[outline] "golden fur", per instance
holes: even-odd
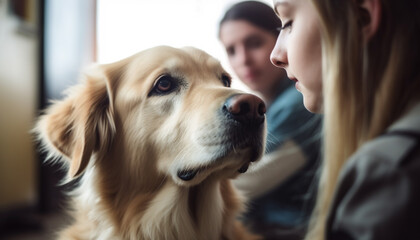
[[[162,46],[147,50],[115,63],[96,66],[86,73],[82,83],[70,89],[65,99],[54,103],[38,121],[35,131],[52,158],[64,162],[68,167],[69,181],[80,176],[80,185],[71,193],[74,222],[59,234],[60,239],[256,239],[255,235],[248,233],[236,219],[243,207],[241,198],[228,179],[238,175],[238,169],[261,157],[264,146],[265,122],[257,131],[246,133],[254,140],[245,145],[234,145],[235,141],[240,142],[242,138],[230,138],[228,132],[232,127],[219,111],[228,98],[242,92],[224,86],[230,79],[217,60],[197,49],[191,48],[178,49]],[[158,78],[169,75],[176,86],[172,91],[163,94],[156,89]],[[182,170],[195,169],[193,179],[183,180],[178,176]],[[163,83],[160,87],[164,90],[167,86]]]

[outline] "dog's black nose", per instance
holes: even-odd
[[[225,111],[230,116],[237,121],[247,125],[256,124],[258,125],[263,123],[265,118],[266,106],[262,99],[254,95],[250,94],[238,94],[234,95],[227,99],[223,107]]]

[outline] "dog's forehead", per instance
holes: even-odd
[[[160,46],[158,47],[152,48],[139,54],[137,57],[139,64],[135,63],[138,67],[144,67],[156,69],[157,68],[172,70],[178,70],[187,73],[192,70],[201,72],[209,71],[214,72],[222,72],[224,71],[219,61],[203,51],[192,47],[186,47],[178,49],[166,46]]]
[[[185,47],[181,49],[181,50],[188,54],[195,62],[200,64],[204,64],[211,68],[220,68],[221,66],[220,62],[216,59],[207,53],[199,49],[192,47]]]

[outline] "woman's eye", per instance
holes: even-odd
[[[282,30],[292,27],[292,25],[293,21],[289,21],[285,23],[285,24],[279,29]]]
[[[226,51],[228,56],[233,56],[235,54],[235,50],[234,47],[230,47],[226,49]]]
[[[262,39],[258,38],[257,38],[253,37],[255,38],[251,38],[246,41],[246,43],[245,43],[247,48],[252,49],[256,49],[262,46],[263,44],[264,43]]]
[[[222,81],[224,85],[224,86],[229,87],[231,86],[231,79],[228,75],[224,74],[222,76]]]
[[[149,94],[149,96],[156,95],[161,95],[170,93],[177,88],[177,85],[178,83],[176,79],[169,75],[163,75],[158,78]]]

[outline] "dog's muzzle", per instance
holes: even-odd
[[[257,96],[250,94],[238,94],[232,96],[227,99],[223,107],[222,111],[226,119],[226,131],[228,142],[226,145],[227,150],[251,148],[257,151],[251,155],[250,162],[257,160],[260,154],[263,137],[266,107],[264,102]]]
[[[228,98],[222,106],[221,113],[226,120],[227,129],[226,130],[226,136],[227,142],[223,151],[221,151],[221,157],[225,156],[226,154],[234,149],[238,149],[251,148],[256,150],[251,152],[251,156],[249,156],[249,162],[247,162],[238,169],[238,173],[245,173],[248,169],[250,163],[258,159],[261,154],[262,142],[266,108],[265,103],[257,96],[250,94],[237,94]],[[184,170],[186,169],[178,171],[177,176],[184,181],[188,181],[194,178],[201,169]]]

